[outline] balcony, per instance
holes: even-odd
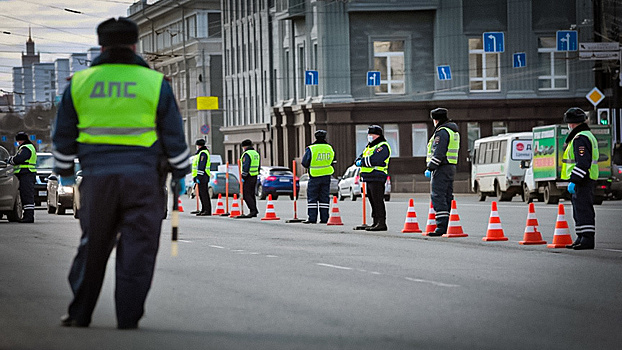
[[[304,18],[306,10],[306,4],[305,0],[276,0],[277,9],[280,19],[295,19]]]

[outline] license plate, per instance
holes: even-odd
[[[279,181],[282,182],[290,182],[290,179],[286,178],[280,178]]]
[[[47,196],[47,191],[39,191],[39,196]]]

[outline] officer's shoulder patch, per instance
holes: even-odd
[[[436,136],[434,140],[435,144],[436,143],[440,142],[440,136]]]
[[[377,148],[376,151],[377,152],[379,152],[383,150],[383,146],[381,146]]]

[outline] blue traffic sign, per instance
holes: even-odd
[[[578,47],[578,36],[577,31],[573,31],[569,30],[570,31],[557,31],[556,38],[557,47],[557,51],[577,51]]]
[[[200,127],[200,130],[203,135],[204,134],[209,134],[210,128],[207,124],[205,124]]]
[[[41,144],[42,142],[42,140],[41,139],[37,139],[36,143],[37,141],[37,144]]]
[[[514,53],[513,56],[513,68],[521,68],[526,66],[526,53]]]
[[[30,135],[30,139],[31,141],[35,141],[36,139],[36,135]]]
[[[319,75],[318,71],[314,70],[308,70],[306,71],[305,72],[305,85],[318,85]]]
[[[380,86],[381,84],[381,72],[377,71],[368,71],[367,74],[367,86]]]
[[[1,138],[2,142],[6,142],[7,141],[7,137],[6,136],[2,136]]]
[[[440,80],[451,80],[451,72],[450,67],[449,65],[446,65],[442,66],[437,66],[438,78]]]
[[[484,32],[483,35],[484,51],[487,52],[499,53],[504,52],[504,32]]]

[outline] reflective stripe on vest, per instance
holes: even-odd
[[[447,131],[449,135],[450,139],[448,145],[446,156],[448,163],[453,164],[457,164],[458,160],[458,156],[460,143],[460,137],[459,133],[452,130],[446,127],[441,127],[436,131],[443,129]],[[433,156],[433,152],[432,147],[436,132],[435,132],[429,140],[427,147],[426,163],[430,162]]]
[[[334,174],[334,169],[332,166],[333,159],[335,154],[333,148],[328,144],[314,144],[308,146],[311,152],[311,160],[309,168],[309,172],[310,176],[315,177],[330,175]]]
[[[384,141],[370,148],[368,145],[363,152],[363,157],[367,157],[373,155],[376,149],[384,144],[389,150],[389,157],[385,161],[385,166],[381,166],[367,167],[361,166],[361,173],[370,173],[375,170],[377,170],[388,174],[388,168],[390,159],[391,149],[388,142]]]
[[[598,147],[598,143],[596,139],[593,134],[589,131],[581,131],[573,138],[566,148],[563,155],[561,171],[561,177],[564,181],[570,179],[572,171],[574,170],[576,163],[574,152],[573,144],[575,139],[580,135],[586,136],[590,141],[592,148],[592,160],[591,165],[589,169],[589,178],[593,180],[597,180],[599,175],[598,163],[599,153]]]
[[[204,175],[211,176],[210,167],[211,164],[210,159],[210,154],[208,150],[204,149],[205,150],[201,150],[198,154],[196,154],[193,160],[192,169],[192,176],[193,178],[199,175]],[[204,153],[205,155],[206,153],[206,162],[205,169],[198,169],[198,167],[200,159],[200,155]]]
[[[22,172],[36,172],[36,164],[37,156],[35,147],[29,143],[23,143],[18,149],[18,153],[23,148],[27,148],[30,150],[31,154],[30,158],[26,162],[22,164],[18,164],[14,165],[14,173],[18,173]]]
[[[77,141],[88,144],[106,144],[150,147],[157,140],[156,127],[156,116],[163,74],[142,66],[121,64],[104,64],[74,73],[71,83],[71,92],[74,106],[78,116],[78,125],[79,133]]]
[[[257,151],[253,149],[249,149],[243,153],[240,159],[240,162],[243,163],[243,161],[244,155],[248,154],[250,158],[251,163],[250,161],[249,175],[252,176],[257,176],[259,172],[260,157],[258,152]]]

